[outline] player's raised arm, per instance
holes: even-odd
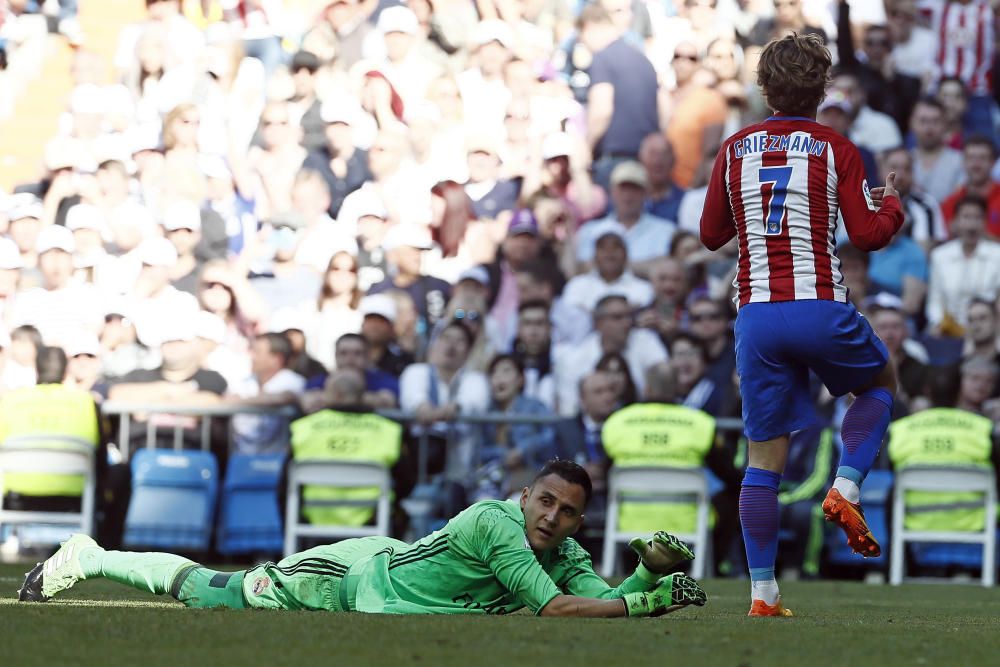
[[[725,180],[726,174],[728,144],[724,144],[717,155],[708,186],[704,208],[700,223],[700,235],[702,243],[710,250],[718,250],[736,235],[736,228],[734,222]]]
[[[836,146],[834,156],[838,173],[838,196],[847,232],[852,243],[861,250],[872,251],[885,247],[903,224],[904,216],[898,196],[893,186],[894,174],[889,174],[884,188],[869,189],[858,152],[852,144],[844,143]]]

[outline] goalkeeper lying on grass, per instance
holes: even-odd
[[[691,604],[704,605],[707,597],[696,581],[683,574],[666,574],[679,564],[694,557],[689,548],[674,537],[659,531],[651,541],[634,540],[632,545],[642,558],[635,573],[613,589],[594,572],[588,553],[571,537],[582,525],[584,508],[591,495],[591,482],[585,470],[573,462],[557,460],[545,464],[530,487],[523,490],[520,501],[482,501],[467,508],[440,530],[411,545],[383,536],[351,539],[294,554],[276,564],[267,563],[236,573],[217,572],[172,554],[105,551],[87,536],[74,535],[58,552],[28,573],[18,597],[23,601],[46,601],[82,580],[102,577],[157,594],[168,593],[189,607],[268,608],[411,614],[434,613],[473,613],[506,614],[525,607],[539,615],[587,617],[658,616]]]

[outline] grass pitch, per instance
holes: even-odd
[[[797,615],[789,619],[747,619],[747,585],[744,581],[710,580],[705,583],[710,603],[702,609],[690,608],[659,619],[543,619],[520,614],[507,617],[459,616],[402,617],[257,610],[189,610],[168,598],[151,596],[107,581],[82,582],[64,597],[46,604],[18,604],[14,597],[25,566],[0,566],[0,663],[6,667],[76,665],[126,666],[249,665],[462,665],[603,665],[764,666],[995,665],[1000,654],[1000,592],[974,586],[913,584],[898,588],[838,582],[784,584],[782,597]]]

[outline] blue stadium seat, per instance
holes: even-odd
[[[209,548],[217,493],[218,469],[215,458],[211,453],[196,451],[176,451],[144,449],[137,452],[131,460],[132,480],[132,493],[125,524],[124,543],[125,547],[147,547],[183,551],[205,551]]]
[[[239,554],[281,553],[283,546],[283,529],[278,500],[278,490],[284,463],[284,454],[272,455],[234,455],[229,460],[223,485],[217,536],[217,548],[220,553],[228,555]]]
[[[982,567],[983,547],[977,544],[919,543],[908,544],[908,550],[916,567],[978,569]],[[998,563],[1000,563],[1000,548],[998,550]],[[998,546],[1000,546],[1000,539],[998,539]]]
[[[882,569],[888,566],[887,555],[890,542],[889,519],[893,481],[893,473],[888,470],[871,470],[862,485],[861,500],[865,516],[873,535],[882,547],[882,554],[876,558],[865,558],[853,552],[846,542],[843,532],[839,529],[829,531],[827,538],[827,560],[829,564],[838,566],[861,567],[868,569]]]

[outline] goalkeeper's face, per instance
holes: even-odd
[[[527,540],[534,551],[550,550],[559,546],[565,538],[576,533],[584,520],[585,494],[583,487],[565,480],[557,474],[550,474],[536,481],[534,485],[523,490],[520,502],[524,516]]]

